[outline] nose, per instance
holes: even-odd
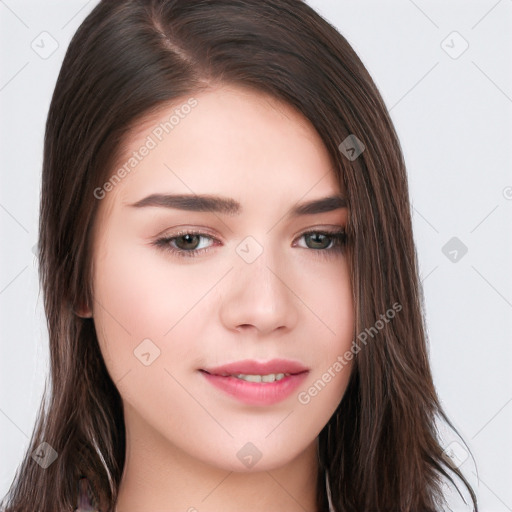
[[[267,248],[253,261],[249,263],[236,254],[233,260],[234,267],[229,276],[223,283],[220,313],[222,323],[228,330],[245,331],[255,331],[258,336],[268,335],[274,331],[280,330],[284,332],[293,329],[298,320],[298,309],[300,302],[293,290],[294,277],[285,270],[285,261]]]

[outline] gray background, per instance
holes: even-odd
[[[512,100],[512,0],[451,1],[401,0],[387,1],[310,0],[309,4],[326,17],[350,42],[371,73],[390,110],[402,144],[408,168],[416,240],[425,295],[432,367],[437,388],[445,409],[469,445],[477,465],[448,437],[446,445],[478,492],[482,511],[512,511],[512,382],[511,371],[512,293],[511,258],[512,176],[511,170]],[[70,38],[97,1],[71,0],[47,2],[0,0],[0,102],[2,115],[0,125],[0,227],[1,231],[0,270],[0,495],[4,495],[28,445],[48,368],[47,330],[38,287],[37,267],[33,248],[36,243],[44,125],[53,88]]]

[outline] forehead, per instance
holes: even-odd
[[[231,86],[223,86],[178,99],[151,112],[133,127],[121,146],[122,150],[114,168],[114,173],[123,166],[129,170],[106,199],[112,202],[118,195],[123,203],[132,202],[146,194],[162,192],[195,193],[220,193],[238,198],[239,202],[267,200],[281,202],[287,198],[289,202],[297,201],[310,192],[315,196],[343,192],[335,176],[330,156],[322,140],[310,122],[290,105],[259,91]]]

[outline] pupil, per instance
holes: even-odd
[[[181,237],[181,239],[185,240],[185,246],[191,245],[195,245],[194,244],[191,240],[194,238],[197,238],[197,235],[186,234]],[[191,247],[186,247],[189,248]]]
[[[317,233],[309,236],[313,239],[313,243],[315,244],[320,243],[318,244],[322,244],[322,240],[318,241],[318,238],[324,237],[325,235]]]

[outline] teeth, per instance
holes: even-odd
[[[234,377],[250,382],[263,382],[267,383],[277,381],[282,379],[291,374],[277,373],[279,374],[257,375],[249,375],[243,374],[231,375]]]

